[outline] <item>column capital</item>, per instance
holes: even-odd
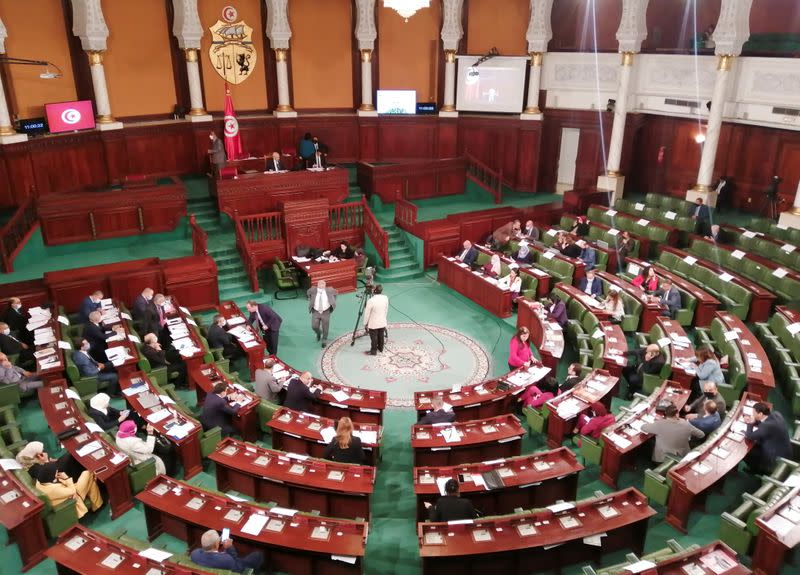
[[[543,52],[529,52],[529,65],[532,67],[541,67],[543,64]]]
[[[622,0],[622,13],[619,26],[616,35],[618,42],[620,53],[634,53],[640,51],[642,42],[647,38],[646,12],[649,0]]]
[[[288,0],[264,0],[267,7],[267,15],[266,34],[270,41],[271,46],[276,52],[276,56],[278,49],[288,49],[290,39],[292,35],[287,11]]]
[[[192,48],[184,48],[185,62],[198,62],[199,58],[199,53],[198,49]]]
[[[73,12],[73,34],[81,39],[82,48],[86,51],[102,51],[106,50],[109,31],[103,15],[101,1],[99,0],[71,0]]]
[[[530,0],[530,13],[529,22],[526,34],[526,38],[528,45],[528,51],[532,53],[542,53],[547,51],[547,46],[552,37],[551,13],[552,13],[553,0]]]
[[[286,62],[288,58],[288,52],[289,52],[288,48],[278,48],[274,49],[276,61],[279,62]]]
[[[200,21],[198,11],[197,0],[172,0],[174,15],[173,30],[173,34],[178,41],[179,48],[185,50],[201,48],[201,39],[203,35],[203,28]]]
[[[450,50],[454,52],[458,49],[458,45],[463,35],[463,30],[461,22],[462,18],[463,0],[443,0],[443,24],[441,32],[441,37],[445,51]]]
[[[628,67],[633,66],[634,58],[634,52],[622,52],[621,65]]]
[[[360,51],[361,61],[364,62],[371,62],[372,58],[372,54],[373,50],[371,49],[361,49]]]
[[[375,20],[375,0],[356,0],[356,20],[355,35],[360,50],[373,50],[375,41],[377,37],[377,30]]]
[[[734,60],[736,56],[728,54],[720,54],[718,56],[717,71],[729,71],[732,67]]]
[[[749,23],[751,7],[753,0],[722,0],[719,17],[712,38],[715,44],[715,54],[719,56],[737,56],[741,54],[743,44],[749,39],[750,33]]]
[[[445,62],[450,63],[454,63],[456,59],[456,50],[450,49],[444,50]]]
[[[97,65],[103,65],[103,57],[105,50],[87,50],[86,53],[90,66]]]

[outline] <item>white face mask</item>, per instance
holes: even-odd
[[[12,307],[15,310],[17,310],[21,309],[22,305],[20,304],[13,304]]]
[[[3,330],[2,334],[3,333],[5,335],[9,335],[10,333],[10,329],[6,328],[8,329]]]

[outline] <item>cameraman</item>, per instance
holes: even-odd
[[[364,309],[364,324],[369,334],[371,343],[370,352],[365,352],[372,356],[377,355],[377,351],[384,352],[385,333],[387,325],[387,319],[389,304],[388,296],[382,294],[382,285],[376,284],[373,290],[373,295],[367,302]]]

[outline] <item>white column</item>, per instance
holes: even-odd
[[[2,83],[2,79],[0,79],[0,144],[8,144],[26,141],[28,138],[26,134],[20,134],[16,132],[12,126],[9,111],[7,106],[4,87]]]
[[[278,90],[278,105],[273,115],[279,117],[296,117],[297,114],[291,106],[289,86],[287,61],[288,53],[288,49],[275,49]]]
[[[103,63],[103,51],[98,51],[92,50],[87,52],[92,80],[96,110],[97,114],[96,119],[98,129],[102,131],[118,129],[122,128],[122,123],[115,120],[112,114],[108,93],[104,68]]]
[[[186,118],[192,122],[204,122],[212,120],[212,116],[204,109],[203,92],[199,68],[198,50],[190,48],[184,50],[185,56],[190,102],[190,109],[187,114]]]
[[[443,105],[440,111],[440,116],[451,117],[457,117],[458,114],[455,107],[455,55],[455,50],[445,50],[445,75],[444,98]]]
[[[290,39],[292,34],[288,18],[288,0],[265,0],[267,7],[267,16],[266,33],[270,41],[271,46],[275,53],[278,90],[278,105],[273,113],[277,117],[296,117],[297,113],[291,106],[287,63]]]
[[[361,104],[357,111],[358,116],[377,116],[377,112],[373,104],[372,89],[372,50],[368,49],[361,49]]]
[[[620,72],[619,83],[612,128],[612,132],[607,162],[607,173],[611,176],[619,176],[622,149],[626,122],[628,105],[627,102],[629,93],[634,54],[629,52],[622,55],[622,66]]]
[[[713,173],[718,146],[726,97],[730,68],[733,60],[733,56],[719,56],[718,67],[712,99],[712,103],[705,135],[697,181],[695,189],[701,191],[709,191],[713,181]]]
[[[527,102],[525,108],[519,117],[524,120],[540,120],[543,116],[538,106],[540,91],[543,56],[543,52],[531,52],[529,55],[530,59],[529,64],[529,76]]]

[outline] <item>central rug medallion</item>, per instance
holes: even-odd
[[[490,370],[489,355],[478,343],[458,332],[435,325],[410,323],[393,323],[388,326],[384,352],[373,356],[365,354],[370,345],[369,337],[360,330],[354,346],[350,346],[352,338],[350,333],[331,342],[322,355],[321,370],[323,378],[339,384],[387,391],[388,406],[413,407],[413,394],[417,391],[451,388],[454,384],[467,385],[477,383],[487,378]]]

